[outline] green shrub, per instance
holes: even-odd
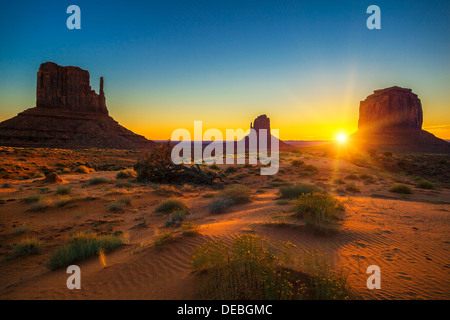
[[[373,176],[366,174],[361,174],[360,173],[359,178],[367,183],[375,183],[376,181],[376,180]]]
[[[186,216],[186,212],[184,211],[178,211],[171,214],[170,215],[165,224],[166,227],[177,226],[181,224],[181,222],[185,220]]]
[[[229,186],[223,190],[220,194],[221,199],[222,198],[231,199],[233,202],[233,204],[240,204],[247,203],[251,201],[251,196],[250,189],[242,185],[231,185],[233,186]]]
[[[330,194],[318,193],[314,193],[310,194],[302,194],[297,200],[294,207],[295,213],[298,217],[301,217],[305,220],[306,224],[312,226],[319,231],[326,233],[330,231],[334,230],[338,227],[338,223],[340,219],[340,213],[345,210],[344,205]]]
[[[320,171],[319,170],[316,166],[312,165],[305,165],[304,167],[304,171],[305,171],[311,174],[316,174]]]
[[[17,256],[23,256],[36,255],[41,253],[42,249],[43,246],[41,242],[35,238],[30,238],[21,241],[13,247],[14,253]]]
[[[181,227],[183,235],[190,236],[194,236],[199,234],[200,233],[200,229],[194,222],[190,221],[184,221],[181,223]]]
[[[16,227],[12,230],[13,234],[17,236],[28,232],[29,230],[27,225],[21,225]]]
[[[296,167],[301,167],[305,164],[303,160],[299,160],[297,159],[295,161],[294,159],[291,163],[291,166]]]
[[[288,242],[273,243],[266,237],[245,234],[236,237],[232,243],[228,245],[221,241],[211,241],[203,244],[194,249],[189,261],[193,270],[197,272],[199,279],[199,292],[202,299],[221,300],[256,300],[331,299],[348,299],[348,289],[346,281],[342,274],[334,270],[317,257],[316,252],[299,256],[295,255],[294,250],[295,246]]]
[[[279,205],[288,205],[289,203],[289,201],[285,199],[281,199],[283,200],[279,200],[274,204]]]
[[[90,179],[84,184],[87,186],[93,186],[103,184],[109,183],[109,180],[105,178],[101,177],[95,177],[97,178]]]
[[[231,174],[237,172],[237,168],[233,166],[229,166],[231,167],[227,167],[225,170],[226,175],[227,174]]]
[[[26,203],[35,203],[40,201],[44,199],[44,197],[39,194],[34,194],[36,195],[27,196],[29,197],[23,198],[22,197],[21,202]]]
[[[389,187],[389,192],[397,193],[402,194],[411,194],[412,192],[411,188],[408,186],[404,184],[399,183],[394,185],[390,188]]]
[[[427,180],[422,179],[420,180],[419,180],[416,186],[417,188],[424,189],[428,189],[428,190],[436,188],[435,187],[435,185],[431,182]]]
[[[349,174],[351,175],[347,175],[344,179],[349,180],[358,180],[360,179],[358,175],[354,174]]]
[[[284,186],[279,189],[278,196],[282,199],[294,199],[304,194],[309,194],[320,191],[320,189],[314,185],[302,183],[296,183],[298,184],[288,186]]]
[[[5,189],[12,188],[12,185],[9,183],[3,183],[1,186],[1,188]]]
[[[61,195],[67,195],[71,193],[72,187],[70,186],[59,186],[56,191],[56,194]]]
[[[98,235],[94,233],[77,233],[65,244],[59,247],[51,257],[46,266],[51,270],[55,270],[59,268],[68,266],[96,255],[102,250],[105,253],[112,251],[125,244],[124,238],[113,235]]]
[[[349,183],[347,184],[346,185],[346,190],[354,193],[359,193],[361,192],[360,188],[355,184],[353,183]]]
[[[220,168],[216,165],[218,164],[213,164],[209,166],[209,169],[216,171],[220,170]]]
[[[174,231],[171,229],[166,229],[155,234],[153,241],[154,246],[158,249],[161,249],[164,244],[175,240],[174,235]]]
[[[173,198],[164,201],[154,210],[157,212],[161,212],[168,213],[178,211],[187,211],[188,209],[187,205],[182,200]]]
[[[132,169],[125,169],[127,170],[123,170],[117,173],[116,178],[117,179],[123,179],[136,178],[137,176],[137,172]]]
[[[79,165],[81,166],[77,166],[74,170],[74,172],[78,173],[87,174],[93,172],[95,172],[95,170],[91,168],[89,168],[84,165]]]
[[[127,197],[121,197],[121,198],[107,205],[107,209],[112,212],[122,211],[125,206],[130,206],[131,204],[131,198]]]
[[[210,203],[209,208],[210,213],[216,214],[221,213],[223,213],[234,204],[233,200],[228,198],[217,198]]]
[[[28,210],[32,212],[35,212],[42,211],[48,208],[50,202],[46,200],[40,200],[40,201],[33,203],[31,203]]]

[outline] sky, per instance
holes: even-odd
[[[171,0],[149,1],[46,1],[39,1],[0,1],[0,121],[6,120],[35,105],[36,75],[40,64],[49,61],[62,65],[78,66],[91,72],[91,87],[98,92],[100,76],[105,77],[105,92],[110,115],[130,130],[154,140],[169,139],[174,129],[185,128],[193,132],[194,121],[203,121],[203,129],[247,129],[258,115],[267,114],[271,119],[272,129],[278,129],[282,140],[330,140],[341,134],[349,134],[357,130],[359,103],[375,90],[396,85],[412,89],[421,99],[424,111],[424,128],[444,139],[450,138],[450,0],[414,1],[350,1],[238,0],[178,1]],[[381,30],[370,30],[366,27],[367,7],[374,4],[381,8]],[[66,8],[73,3],[81,8],[81,30],[68,30]]]

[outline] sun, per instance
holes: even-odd
[[[341,144],[345,143],[347,141],[347,137],[346,135],[341,133],[342,134],[338,134],[336,138],[337,141]]]

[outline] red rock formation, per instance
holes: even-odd
[[[423,121],[423,114],[421,102],[417,95],[413,93],[411,89],[406,89],[395,86],[388,88],[374,91],[374,94],[368,96],[365,100],[360,103],[360,113],[358,129],[383,129],[387,127],[393,127],[406,128],[421,129]]]
[[[108,114],[103,88],[103,77],[100,81],[100,95],[90,88],[90,76],[89,72],[80,68],[71,66],[67,67],[60,66],[52,62],[48,62],[41,65],[37,75],[37,95],[36,106],[42,108],[55,108],[80,112],[91,112],[104,114]]]
[[[268,135],[270,135],[271,131],[270,124],[270,119],[265,115],[260,115],[262,116],[258,116],[254,121],[254,126],[252,122],[250,128],[256,130],[257,134],[259,134],[261,129],[265,129],[266,130]]]
[[[411,89],[404,89],[397,86],[376,91],[360,104],[359,130],[349,138],[355,143],[358,144],[363,148],[368,148],[398,152],[413,153],[450,153],[450,144],[444,140],[438,138],[426,131],[422,130],[423,116],[422,104],[417,95],[413,93]]]
[[[41,65],[37,78],[37,96],[36,107],[26,110],[15,117],[0,123],[0,145],[28,147],[84,148],[88,147],[103,148],[132,149],[153,147],[155,143],[134,133],[118,124],[108,113],[103,86],[103,78],[100,79],[100,93],[96,94],[90,87],[89,72],[76,67],[64,67],[48,62]]]

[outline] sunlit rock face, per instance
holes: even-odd
[[[406,89],[395,86],[385,89],[377,90],[360,103],[359,118],[359,122],[358,127],[360,130],[365,129],[377,129],[402,128],[421,129],[423,121],[423,112],[421,102],[417,95],[413,93],[411,89]]]
[[[103,90],[103,78],[100,79],[100,93],[98,94],[90,87],[90,75],[88,71],[80,68],[71,66],[63,67],[51,62],[41,64],[37,77],[36,106],[43,108],[56,108],[81,112],[91,112],[95,113],[108,114],[106,106],[105,96]]]
[[[358,128],[359,130],[350,137],[350,141],[362,148],[370,148],[397,152],[412,153],[450,153],[450,144],[444,140],[437,138],[432,134],[422,129],[423,119],[423,111],[421,101],[411,90],[395,86],[385,89],[377,90],[360,103],[360,110]]]
[[[156,144],[142,136],[138,135],[118,124],[108,113],[103,86],[103,78],[100,79],[100,87],[99,94],[91,89],[89,72],[80,68],[71,66],[63,67],[51,62],[47,62],[41,65],[37,74],[36,107],[28,109],[20,113],[15,117],[0,123],[0,145],[22,147],[92,148],[139,149],[152,147]]]

